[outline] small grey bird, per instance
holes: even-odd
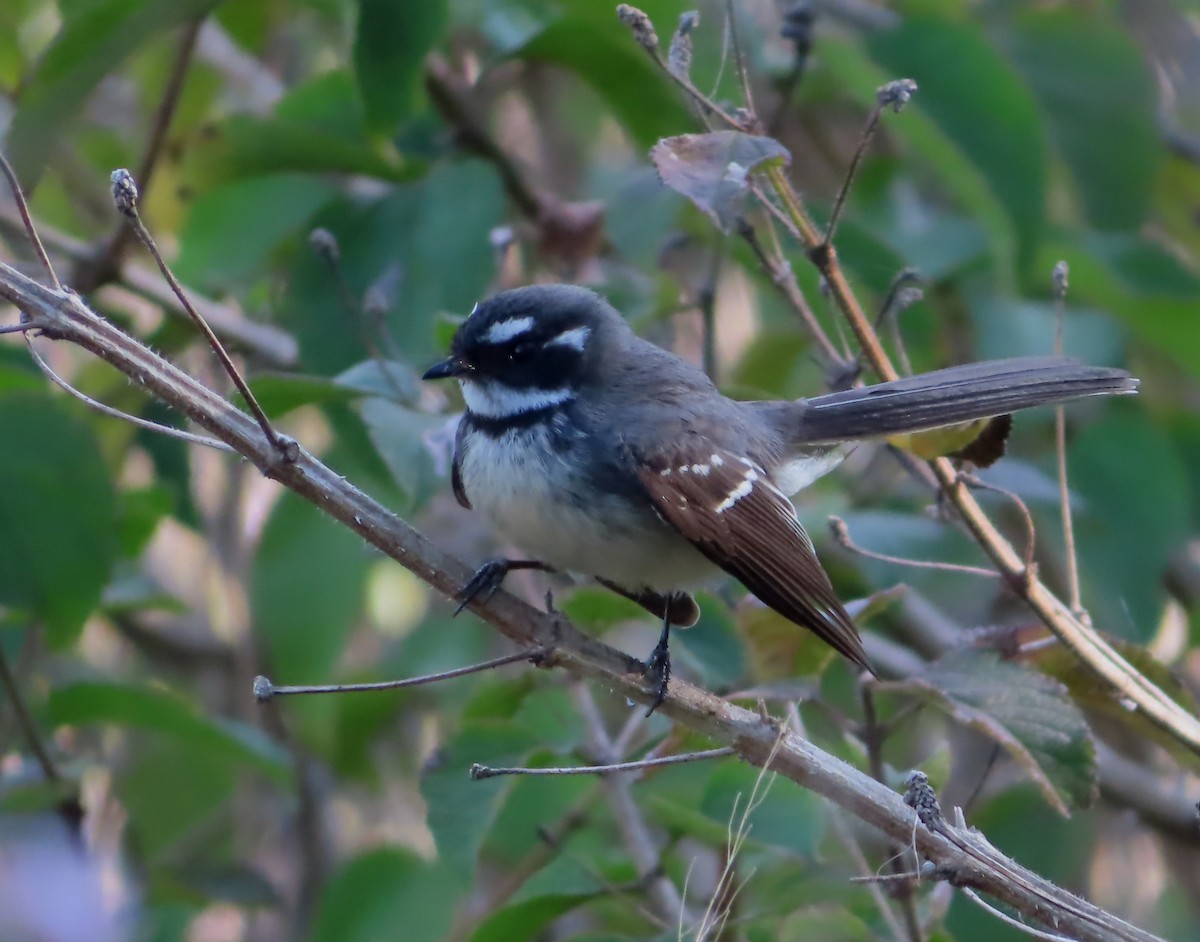
[[[450,356],[428,369],[424,379],[457,378],[467,407],[458,429],[452,471],[453,492],[461,505],[481,511],[505,537],[534,557],[523,560],[496,559],[483,565],[459,595],[460,609],[481,593],[494,592],[508,571],[518,568],[556,569],[591,576],[663,619],[661,637],[645,668],[658,693],[650,711],[663,701],[670,676],[668,642],[671,625],[694,625],[700,611],[686,589],[724,569],[769,607],[811,631],[861,668],[871,670],[856,627],[836,595],[789,498],[840,463],[852,440],[930,429],[1082,397],[1136,392],[1138,382],[1126,372],[1056,357],[1019,358],[977,363],[797,401],[740,402],[724,396],[705,374],[671,353],[637,337],[617,311],[591,290],[567,285],[537,285],[504,292],[478,304],[453,339]]]

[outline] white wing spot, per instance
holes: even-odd
[[[666,467],[659,472],[661,477],[665,478],[671,476],[674,469],[670,467]]]
[[[691,465],[688,469],[693,473],[702,476],[707,476],[711,471],[711,466],[708,464],[699,463]]]
[[[722,502],[715,506],[714,513],[721,514],[734,506],[737,502],[750,494],[759,478],[758,472],[752,465],[743,480]]]
[[[591,327],[581,326],[564,331],[546,343],[546,346],[566,346],[582,352],[591,331]]]
[[[711,457],[711,461],[712,465],[719,467],[724,466],[724,461],[720,454],[714,453]]]
[[[505,343],[531,330],[534,324],[534,318],[530,316],[522,316],[498,321],[491,325],[481,338],[486,343],[497,345]]]

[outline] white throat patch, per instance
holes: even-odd
[[[530,316],[521,316],[498,321],[492,324],[482,336],[483,342],[496,345],[505,343],[529,331],[534,326],[534,318]]]
[[[466,404],[470,412],[487,418],[502,419],[544,409],[567,402],[574,397],[574,392],[568,388],[546,390],[540,389],[519,389],[491,380],[484,382],[463,378],[460,383]]]

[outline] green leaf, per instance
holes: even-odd
[[[516,52],[520,58],[553,63],[575,73],[603,98],[618,119],[640,147],[649,148],[658,138],[695,124],[676,89],[652,62],[615,15],[613,5],[597,3],[574,3],[565,7],[562,15],[550,21]]]
[[[154,534],[161,519],[170,512],[172,505],[172,495],[169,488],[158,482],[145,487],[122,491],[119,496],[120,508],[120,543],[122,557],[131,558],[139,555]]]
[[[90,426],[63,402],[42,392],[12,391],[0,395],[0,523],[0,605],[28,611],[28,616],[45,622],[50,642],[58,647],[73,641],[87,616],[98,603],[119,548],[119,516],[109,470],[100,453]]]
[[[1017,251],[1016,226],[982,169],[975,163],[933,113],[918,107],[924,95],[923,87],[901,115],[886,117],[888,130],[929,165],[929,175],[957,202],[963,215],[970,219],[972,228],[986,235],[986,255],[992,262],[991,271],[1001,284],[1013,283]],[[877,89],[897,74],[870,62],[858,44],[829,37],[824,41],[825,53],[821,64],[844,94],[850,94],[864,109],[875,105]],[[910,266],[918,266],[930,260],[930,253],[919,237],[910,254],[911,225],[902,227],[892,226],[894,233],[890,241]],[[878,290],[884,290],[888,279],[894,277],[897,266],[890,264],[880,269],[869,261],[855,269],[860,278],[879,281]],[[839,243],[855,235],[853,224],[857,204],[852,199]],[[973,232],[965,246],[977,252]],[[853,255],[846,253],[846,265],[853,263]]]
[[[231,720],[204,716],[190,703],[165,688],[137,687],[103,682],[80,682],[51,691],[48,708],[51,721],[57,725],[120,724],[167,734],[189,747],[257,767],[282,782],[291,777],[291,763],[286,751],[257,727]]]
[[[920,89],[912,104],[930,116],[980,171],[1007,212],[1016,229],[1019,261],[1023,267],[1033,260],[1044,224],[1046,140],[1036,103],[1026,87],[974,26],[929,14],[905,17],[897,28],[869,33],[865,41],[873,57],[893,75],[915,79]],[[887,119],[903,125],[905,115]]]
[[[451,874],[441,864],[424,862],[409,851],[381,847],[349,860],[325,885],[317,907],[309,942],[373,942],[403,938],[404,942],[435,942],[446,937],[454,918],[459,891]]]
[[[1083,429],[1068,448],[1071,489],[1084,500],[1084,512],[1074,518],[1081,575],[1084,582],[1084,603],[1097,621],[1113,633],[1144,643],[1154,635],[1166,597],[1163,577],[1172,554],[1189,537],[1191,505],[1186,468],[1173,440],[1137,406],[1108,408],[1105,417]]]
[[[446,417],[419,412],[382,398],[368,398],[361,403],[359,410],[372,441],[408,502],[409,509],[417,508],[442,486],[444,475],[438,475],[431,437],[447,430]],[[453,439],[443,433],[441,437],[448,446]]]
[[[712,593],[701,593],[695,598],[700,608],[700,619],[696,625],[686,630],[671,633],[682,659],[698,674],[700,683],[709,688],[728,689],[743,678],[747,660],[745,644],[727,605]]]
[[[427,804],[427,823],[434,837],[441,858],[456,875],[468,883],[475,870],[479,849],[498,810],[513,785],[506,775],[473,782],[468,775],[470,766],[475,763],[497,766],[518,765],[538,743],[527,731],[510,722],[479,720],[466,724],[455,738],[439,750],[436,767],[425,775],[421,783],[421,790]]]
[[[425,54],[445,29],[448,13],[444,0],[358,0],[358,19],[353,54],[356,79],[365,108],[368,128],[375,133],[390,134],[412,111],[422,71]]]
[[[424,172],[423,162],[405,159],[390,143],[372,139],[367,133],[364,111],[352,75],[346,70],[332,70],[289,89],[270,115],[235,114],[212,126],[194,140],[185,157],[190,186],[204,192],[217,184],[245,178],[296,172],[309,173],[352,173],[400,183]]]
[[[709,780],[700,803],[700,810],[714,822],[725,825],[733,832],[743,831],[751,841],[784,848],[807,858],[814,857],[824,830],[824,815],[821,800],[812,792],[771,773],[760,774],[760,770],[739,762],[723,762]]]
[[[965,651],[949,654],[928,665],[921,675],[884,685],[887,689],[908,691],[932,703],[957,722],[978,731],[1003,747],[1039,788],[1049,805],[1066,817],[1071,807],[1088,807],[1096,795],[1095,743],[1082,713],[1062,684],[1046,675],[1014,663],[1000,660],[993,652]]]
[[[1100,678],[1062,645],[1056,645],[1037,652],[1037,668],[1066,685],[1075,701],[1088,710],[1099,713],[1123,727],[1129,727],[1136,736],[1159,743],[1180,762],[1194,769],[1200,769],[1200,758],[1171,734],[1150,721],[1142,710],[1130,710],[1127,701],[1106,681]],[[1105,641],[1134,668],[1186,712],[1194,716],[1200,714],[1200,703],[1189,687],[1167,666],[1157,659],[1145,648],[1106,634]]]
[[[128,55],[159,33],[187,21],[215,5],[215,0],[101,0],[65,10],[63,26],[24,85],[7,137],[7,155],[27,192],[34,187],[46,166],[47,155],[57,152],[59,136],[69,132],[72,122],[103,77],[118,68]]]
[[[535,939],[554,920],[589,900],[598,894],[598,890],[588,894],[568,895],[546,895],[516,903],[498,910],[487,919],[471,937],[471,942],[507,942],[514,939]]]
[[[265,261],[276,245],[286,238],[295,238],[303,223],[327,201],[335,190],[330,184],[310,176],[292,173],[243,179],[207,190],[193,205],[181,237],[181,252],[175,267],[176,274],[182,281],[223,288],[261,272]]]
[[[614,626],[625,622],[644,619],[649,615],[642,607],[612,591],[598,586],[583,586],[573,591],[561,606],[562,610],[575,624],[595,634],[601,634]]]
[[[341,654],[342,647],[361,608],[363,587],[369,558],[360,538],[292,493],[283,494],[273,511],[264,531],[251,576],[251,595],[256,633],[266,641],[273,678],[282,683],[326,681]]]
[[[1049,134],[1067,161],[1089,220],[1098,227],[1108,229],[1134,229],[1141,225],[1149,210],[1163,150],[1155,120],[1157,91],[1143,56],[1127,30],[1101,22],[1095,11],[1064,8],[1028,10],[1003,37],[1014,66],[1025,76],[1046,115]]]
[[[661,139],[649,152],[664,184],[683,195],[710,217],[722,232],[729,232],[741,213],[744,200],[749,191],[750,175],[769,163],[790,163],[791,155],[783,145],[771,138],[727,130],[703,134],[690,134]]]

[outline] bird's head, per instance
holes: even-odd
[[[460,382],[469,411],[495,420],[540,411],[568,402],[592,376],[598,356],[614,337],[628,329],[623,319],[606,301],[588,289],[566,285],[535,285],[507,291],[479,303],[454,336],[449,356],[426,370],[423,379],[455,378]]]

